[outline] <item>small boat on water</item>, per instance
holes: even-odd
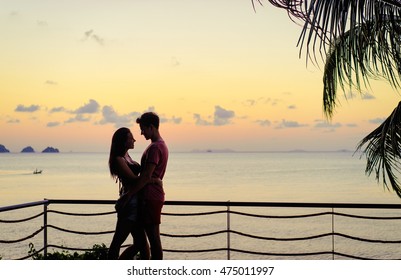
[[[33,172],[33,174],[41,174],[42,172],[42,170],[35,169]]]

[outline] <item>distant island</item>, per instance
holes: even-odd
[[[41,152],[43,153],[59,153],[59,150],[56,148],[50,147],[48,147]]]
[[[35,153],[35,150],[30,146],[28,146],[24,148],[21,150],[21,153]]]
[[[0,144],[0,153],[9,153],[10,152],[5,146]]]
[[[195,153],[232,153],[236,152],[236,151],[229,149],[207,149],[205,150],[195,149],[190,152]]]

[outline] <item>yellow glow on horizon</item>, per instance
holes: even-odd
[[[374,128],[373,120],[387,116],[398,103],[399,97],[386,84],[372,82],[373,99],[362,100],[359,96],[347,101],[340,97],[341,102],[330,124],[326,124],[322,110],[322,70],[310,63],[306,65],[304,54],[300,59],[296,44],[302,27],[292,23],[284,11],[268,5],[253,10],[250,1],[221,1],[213,4],[203,1],[126,1],[117,5],[112,1],[33,2],[20,0],[2,2],[4,13],[0,17],[0,31],[2,35],[0,75],[3,79],[0,88],[5,97],[0,104],[0,129],[4,131],[0,143],[13,150],[19,150],[25,146],[54,145],[65,151],[108,151],[111,136],[116,127],[123,125],[135,129],[135,116],[152,108],[167,122],[162,123],[163,131],[173,150],[212,149],[254,150],[323,149],[351,148],[360,136]],[[80,114],[90,102],[97,105],[96,112],[90,111]],[[138,145],[144,148],[146,142]]]

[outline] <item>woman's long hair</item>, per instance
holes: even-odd
[[[108,165],[109,163],[109,168],[111,176],[115,179],[118,179],[118,172],[116,164],[116,158],[120,156],[123,157],[126,153],[127,151],[126,142],[128,138],[129,133],[132,133],[129,129],[125,127],[121,127],[113,134],[110,151],[109,160]]]

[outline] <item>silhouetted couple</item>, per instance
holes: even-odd
[[[163,251],[160,236],[161,213],[165,198],[162,180],[166,170],[168,158],[168,149],[160,134],[159,129],[160,119],[154,112],[147,112],[136,120],[139,125],[141,133],[146,139],[152,141],[143,153],[140,164],[133,160],[127,151],[134,148],[135,140],[130,130],[124,127],[120,128],[113,134],[109,159],[109,167],[111,175],[119,184],[119,198],[116,204],[117,218],[116,229],[109,250],[108,259],[133,259],[139,253],[140,259],[163,259]],[[130,233],[134,239],[134,244],[130,246],[119,256],[120,248]]]

